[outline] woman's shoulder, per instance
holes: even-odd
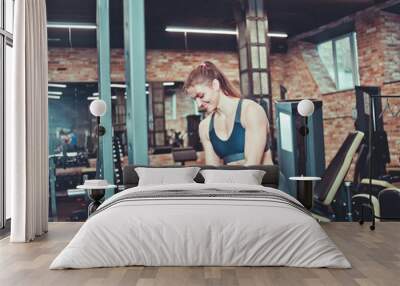
[[[260,112],[260,111],[264,112],[264,110],[262,106],[258,103],[252,100],[248,99],[243,99],[242,104],[242,110],[246,112],[244,113],[253,112]]]
[[[267,116],[266,115],[265,111],[261,105],[254,101],[249,99],[244,99],[242,105],[243,103],[242,110],[242,124],[243,122],[245,126],[247,122],[254,122],[265,121]]]

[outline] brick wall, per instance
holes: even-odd
[[[384,57],[385,65],[384,63],[385,68],[384,77],[385,82],[391,82],[400,80],[400,15],[390,13],[382,12],[384,23],[383,22],[384,28],[382,34],[385,47],[385,53]]]
[[[357,34],[358,54],[360,82],[363,85],[382,85],[384,78],[384,57],[383,34],[384,22],[380,11],[371,11],[363,13],[359,13],[356,19],[355,24]]]
[[[184,81],[192,69],[197,65],[206,60],[214,62],[226,75],[229,79],[238,84],[239,80],[238,61],[236,53],[222,52],[197,52],[148,50],[146,57],[146,65],[147,81]],[[97,81],[97,53],[96,49],[77,48],[50,48],[48,57],[49,73],[49,82],[93,82]],[[125,82],[124,71],[124,58],[122,49],[113,49],[111,52],[111,80],[114,82]]]

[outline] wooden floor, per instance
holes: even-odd
[[[81,285],[138,285],[142,286],[165,285],[169,286],[188,285],[253,285],[257,286],[268,285],[379,285],[387,286],[400,284],[400,223],[377,223],[377,229],[373,232],[368,229],[368,225],[360,226],[355,223],[332,223],[323,225],[323,227],[344,253],[352,264],[353,268],[348,270],[328,269],[311,269],[280,267],[133,267],[78,270],[48,270],[48,266],[81,226],[81,223],[50,223],[49,232],[46,236],[28,244],[10,244],[7,238],[0,241],[0,286],[35,285],[66,285],[70,286]]]

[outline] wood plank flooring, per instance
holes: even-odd
[[[350,261],[354,268],[348,270],[334,269],[312,269],[281,267],[133,267],[90,269],[84,270],[48,270],[48,266],[55,257],[66,245],[80,227],[82,223],[50,223],[48,234],[29,244],[11,244],[7,238],[0,241],[0,286],[35,285],[55,285],[59,286],[94,285],[177,286],[183,285],[210,286],[216,285],[237,286],[288,285],[359,285],[363,286],[378,285],[387,286],[400,285],[400,223],[393,222],[377,223],[377,229],[373,232],[368,229],[368,224],[360,226],[356,223],[334,223],[324,224],[323,227]]]

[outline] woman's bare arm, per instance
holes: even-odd
[[[244,165],[255,165],[262,164],[265,150],[265,147],[267,143],[268,127],[269,126],[268,121],[266,114],[264,110],[260,105],[256,103],[251,101],[247,101],[243,115],[243,124],[246,130],[245,134],[245,156]]]
[[[217,166],[221,165],[221,160],[215,152],[209,138],[209,127],[210,115],[209,117],[205,119],[200,123],[199,128],[199,135],[204,149],[205,155],[205,161],[206,165],[212,165]]]

